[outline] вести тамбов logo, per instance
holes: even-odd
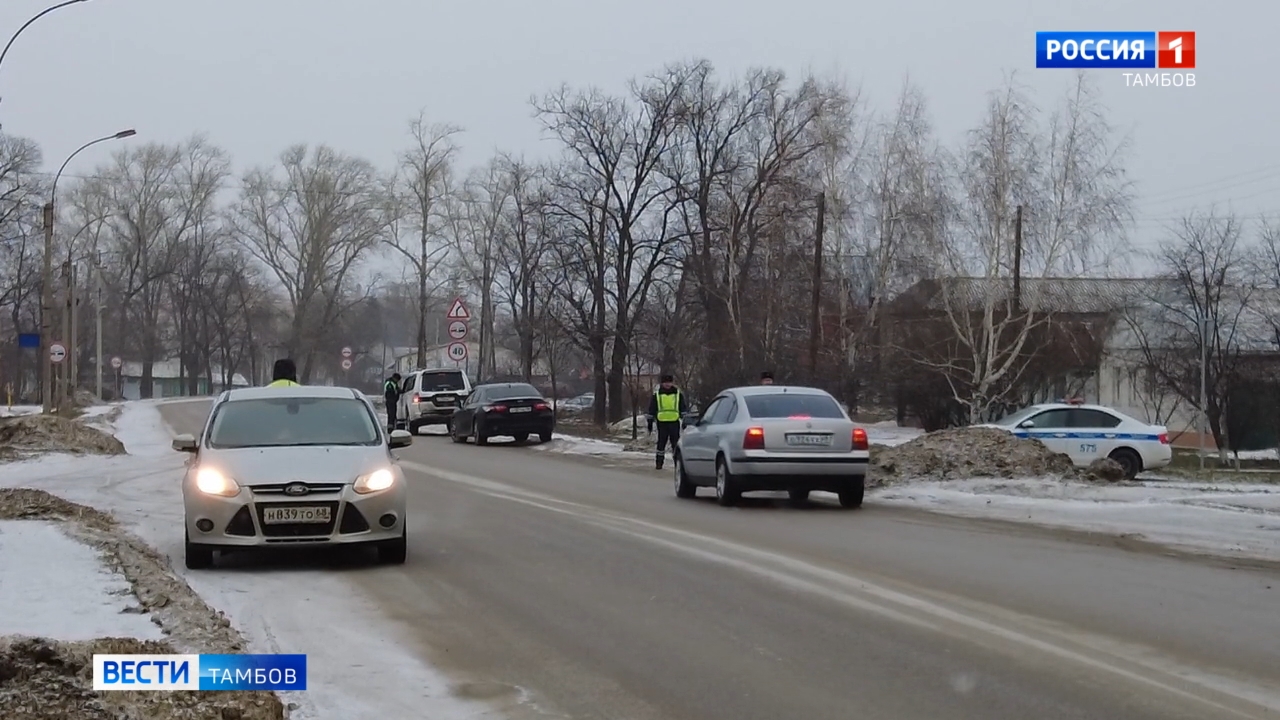
[[[1195,31],[1126,31],[1120,32],[1084,31],[1045,31],[1036,33],[1036,67],[1058,69],[1120,69],[1128,87],[1195,87],[1196,49]]]

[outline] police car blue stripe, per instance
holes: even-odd
[[[1073,432],[1041,431],[1037,432],[1019,431],[1013,434],[1019,437],[1040,439],[1044,438],[1067,439],[1106,439],[1159,442],[1161,437],[1156,434],[1121,433],[1085,432]]]

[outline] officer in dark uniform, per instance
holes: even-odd
[[[683,416],[688,410],[688,406],[681,390],[675,386],[673,375],[662,375],[661,383],[652,396],[647,415],[648,430],[651,434],[656,423],[658,431],[657,445],[655,456],[655,469],[663,469],[666,446],[670,442],[674,458],[676,444],[680,436]]]
[[[384,399],[386,408],[388,423],[388,432],[395,431],[397,422],[398,402],[400,395],[400,387],[401,377],[398,373],[394,373],[391,377],[384,382]]]

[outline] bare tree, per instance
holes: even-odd
[[[396,226],[389,238],[389,243],[408,264],[412,272],[417,294],[417,364],[420,368],[426,364],[428,315],[439,281],[437,267],[449,247],[442,233],[447,222],[444,195],[450,190],[454,163],[459,149],[453,138],[463,130],[455,125],[426,123],[425,115],[421,114],[410,123],[411,146],[401,155],[394,193],[399,207]]]
[[[624,381],[635,317],[646,302],[655,269],[666,260],[673,239],[667,222],[674,207],[673,185],[661,175],[660,162],[678,140],[676,136],[676,109],[691,70],[676,66],[657,78],[631,84],[631,99],[611,97],[597,91],[574,92],[565,87],[533,103],[544,125],[562,141],[574,167],[591,189],[601,188],[607,199],[602,217],[606,218],[610,280],[608,291],[612,298],[613,323],[607,385],[609,418],[616,420],[625,415]]]
[[[505,219],[514,198],[511,179],[501,158],[494,158],[484,166],[475,170],[466,180],[459,191],[451,194],[449,205],[450,241],[456,249],[455,260],[471,287],[476,288],[480,298],[478,378],[491,377],[497,373],[496,358],[495,286],[498,270],[498,254],[506,228]]]
[[[1156,254],[1162,280],[1149,295],[1144,310],[1130,318],[1149,375],[1164,388],[1178,396],[1187,405],[1203,413],[1215,441],[1225,457],[1228,446],[1225,418],[1233,387],[1240,379],[1244,360],[1258,339],[1249,305],[1258,289],[1248,248],[1242,241],[1242,228],[1236,217],[1211,214],[1188,215]],[[1201,382],[1205,386],[1205,399],[1201,401]]]
[[[169,317],[167,281],[175,269],[178,258],[176,240],[187,237],[195,221],[190,202],[190,189],[182,184],[192,179],[183,173],[185,152],[195,149],[196,154],[208,149],[199,137],[184,145],[150,144],[116,151],[110,164],[97,171],[74,192],[79,197],[74,203],[85,217],[100,213],[105,224],[102,252],[108,269],[104,279],[116,299],[113,337],[122,351],[136,355],[142,364],[139,393],[145,398],[152,397],[154,364],[168,358],[173,327]]]
[[[755,70],[740,84],[721,85],[712,79],[710,66],[704,63],[691,67],[679,99],[680,154],[673,154],[668,172],[677,183],[682,225],[689,240],[682,258],[705,318],[703,344],[708,356],[703,384],[709,387],[744,378],[755,348],[770,356],[780,337],[797,332],[783,316],[792,309],[786,295],[803,297],[811,286],[795,272],[797,262],[809,265],[813,256],[814,197],[824,188],[823,167],[824,152],[846,141],[852,101],[843,89],[807,78],[789,91],[784,73],[776,70]],[[774,282],[773,274],[785,266],[791,268],[779,282]]]
[[[308,383],[315,368],[317,351],[329,338],[330,330],[349,307],[356,272],[362,260],[388,237],[393,212],[386,192],[387,182],[369,162],[320,145],[309,152],[305,146],[295,146],[281,154],[279,176],[266,168],[252,171],[245,177],[243,189],[229,219],[238,240],[256,257],[263,262],[282,287],[291,315],[285,348],[299,363],[301,380]]]
[[[532,167],[522,160],[506,156],[499,156],[511,190],[511,204],[504,216],[497,249],[497,289],[510,317],[517,337],[521,371],[527,382],[533,374],[540,315],[547,291],[539,282],[542,276],[540,265],[546,257],[550,236],[551,221],[547,213],[547,189],[543,168]]]
[[[41,151],[35,143],[27,139],[0,134],[0,310],[9,323],[0,342],[5,360],[0,370],[0,391],[9,386],[19,398],[36,389],[27,382],[28,377],[38,376],[38,364],[27,363],[16,336],[38,325],[39,266],[42,253],[39,237],[40,209],[39,192],[43,189],[34,174],[41,164]]]
[[[569,166],[561,165],[551,176],[550,198],[547,203],[548,222],[559,241],[552,245],[553,261],[544,273],[547,280],[543,283],[555,293],[549,304],[559,310],[557,323],[567,337],[588,356],[593,376],[596,402],[593,408],[593,421],[600,426],[607,424],[607,379],[606,348],[610,338],[608,320],[608,292],[611,246],[607,239],[609,196],[602,184],[587,182]]]
[[[1041,163],[1038,192],[1035,198],[1028,198],[1030,214],[1025,253],[1030,260],[1041,265],[1043,275],[1058,274],[1068,277],[1096,274],[1100,268],[1121,267],[1128,254],[1126,230],[1132,219],[1133,182],[1128,178],[1124,162],[1129,144],[1127,138],[1116,138],[1114,130],[1108,122],[1091,75],[1080,71],[1062,106],[1050,118],[1038,158]]]

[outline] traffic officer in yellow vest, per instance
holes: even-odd
[[[286,358],[275,361],[273,368],[273,377],[271,382],[267,387],[283,387],[298,386],[296,364],[290,359]]]
[[[680,439],[682,415],[689,410],[685,399],[679,388],[675,387],[673,376],[668,374],[661,377],[661,384],[655,391],[650,403],[647,415],[648,430],[651,434],[656,421],[658,434],[655,458],[655,469],[663,469],[667,443],[671,444],[674,458],[676,442]]]

